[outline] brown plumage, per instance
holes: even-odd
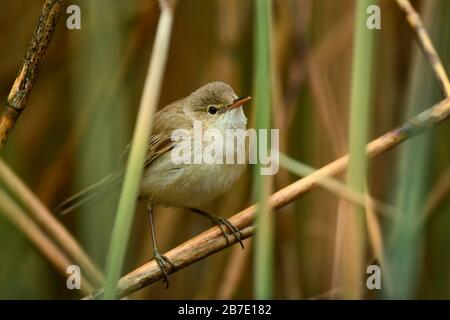
[[[241,241],[240,232],[225,219],[200,211],[197,207],[212,200],[229,189],[237,180],[245,168],[243,164],[225,164],[213,163],[209,164],[181,163],[175,163],[171,157],[171,151],[183,143],[193,145],[194,122],[201,123],[203,130],[212,128],[223,133],[229,129],[246,129],[246,119],[242,107],[245,102],[249,101],[251,97],[239,98],[228,84],[221,82],[211,82],[198,89],[187,97],[169,104],[156,113],[151,136],[148,140],[144,172],[141,180],[139,199],[146,201],[153,238],[154,250],[154,255],[167,280],[167,274],[166,265],[172,265],[164,256],[160,254],[157,246],[152,214],[152,206],[157,205],[162,205],[188,208],[195,212],[206,216],[219,226],[224,234],[226,228]],[[96,195],[106,191],[123,178],[129,147],[124,152],[121,169],[68,199],[58,206],[57,210],[63,213],[69,212]],[[183,142],[175,141],[172,136],[175,130],[184,129],[188,138]],[[206,146],[217,141],[203,142]],[[233,153],[246,151],[232,149]]]

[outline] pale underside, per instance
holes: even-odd
[[[159,132],[159,134],[150,136],[148,151],[146,157],[146,167],[141,181],[140,192],[140,197],[154,205],[160,205],[182,207],[197,207],[210,201],[229,190],[245,170],[245,164],[175,164],[171,158],[171,152],[176,142],[171,141],[171,133],[175,130],[181,128],[192,128],[194,118],[188,118],[189,124],[186,124],[186,111],[184,107],[184,99],[166,107],[175,111],[171,116],[170,122],[156,114],[153,132]],[[245,129],[247,120],[241,107],[219,116],[213,127],[224,131],[228,129]],[[231,152],[246,152],[237,148]]]

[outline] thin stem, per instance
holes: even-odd
[[[450,97],[450,82],[447,74],[439,56],[435,49],[432,41],[428,34],[420,16],[411,4],[409,0],[395,0],[401,9],[405,12],[407,20],[413,30],[420,45],[434,72],[436,77],[440,83],[442,90],[446,97]]]
[[[67,276],[66,270],[68,266],[73,264],[68,258],[40,229],[12,199],[8,195],[5,191],[0,190],[0,204],[1,202],[0,210],[10,221],[16,225],[18,229],[22,231],[25,236],[29,239],[31,243],[35,245],[38,249],[56,268],[65,279]],[[81,290],[86,294],[93,291],[93,285],[86,279],[82,278],[81,285]]]
[[[273,297],[274,239],[273,215],[271,213],[271,209],[267,201],[272,189],[272,177],[261,175],[262,166],[259,162],[254,168],[253,175],[253,183],[256,199],[259,203],[256,214],[256,223],[258,227],[258,231],[255,237],[254,274],[254,291],[256,299],[270,299]],[[271,126],[271,96],[270,92],[271,74],[271,6],[272,4],[270,0],[259,0],[254,4],[256,5],[255,28],[255,36],[256,40],[255,45],[255,105],[257,106],[256,119],[256,129],[269,129]],[[259,148],[266,148],[270,150],[271,145],[260,145]]]
[[[153,116],[157,106],[169,47],[173,17],[173,10],[175,5],[175,1],[160,1],[162,11],[159,22],[152,55],[148,69],[141,100],[139,110],[137,121],[131,145],[130,154],[116,216],[111,238],[111,242],[107,257],[106,270],[105,299],[114,299],[116,296],[116,288],[122,268],[129,237],[133,215],[138,194],[139,183],[144,166],[144,160],[147,144],[147,139],[150,134],[153,122]]]
[[[355,19],[355,35],[353,47],[350,117],[349,140],[349,163],[346,181],[349,188],[364,195],[367,178],[367,162],[365,148],[368,141],[372,83],[373,60],[376,30],[370,30],[367,26],[367,7],[377,2],[373,0],[360,0],[356,2]],[[343,205],[357,214],[340,214],[342,226],[342,257],[340,269],[344,291],[344,298],[351,299],[357,299],[361,297],[361,271],[364,264],[366,238],[365,231],[365,207],[355,206],[348,203]]]
[[[372,159],[382,154],[403,142],[435,126],[450,117],[450,98],[442,101],[411,119],[400,127],[392,130],[369,143],[366,148],[367,156]],[[173,264],[177,271],[229,246],[236,242],[236,238],[231,238],[228,245],[218,228],[211,228],[164,254]],[[276,211],[311,191],[318,185],[318,181],[324,176],[334,176],[343,173],[348,167],[348,154],[326,165],[312,174],[293,183],[271,195],[268,200],[271,207]],[[144,287],[162,278],[162,273],[156,262],[152,260],[121,278],[118,284],[117,295],[123,297]],[[230,222],[241,230],[243,238],[251,237],[255,229],[252,225],[256,208],[256,204],[229,218]],[[103,290],[99,290],[84,299],[94,299],[102,295]]]
[[[17,198],[27,211],[57,242],[67,253],[73,260],[73,262],[79,265],[93,283],[97,286],[103,284],[103,276],[98,267],[94,264],[75,239],[69,232],[53,215],[48,209],[6,164],[0,158],[0,180],[5,187]]]
[[[34,84],[44,60],[46,53],[51,41],[56,24],[64,6],[64,0],[47,0],[44,5],[32,38],[27,48],[23,62],[9,94],[4,108],[0,116],[0,150],[4,147],[9,134],[14,127],[22,111],[24,110]]]
[[[367,201],[370,201],[375,209],[381,214],[390,218],[394,218],[399,211],[394,207],[370,196],[370,195],[361,193],[351,189],[349,187],[339,180],[329,176],[323,176],[317,182],[317,184],[344,199],[365,208]],[[318,170],[291,158],[284,154],[280,153],[279,160],[280,166],[301,177],[305,177],[313,173]]]

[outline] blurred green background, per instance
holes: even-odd
[[[27,106],[2,153],[3,159],[50,209],[75,192],[105,176],[119,166],[119,158],[131,136],[159,15],[157,0],[79,0],[67,2],[81,7],[81,30],[68,30],[65,25],[67,14],[62,14],[44,65]],[[292,158],[318,168],[348,152],[355,0],[272,0],[271,49],[271,127],[280,129],[280,149]],[[450,202],[448,197],[450,185],[450,123],[445,123],[425,135],[411,140],[369,163],[367,190],[373,197],[396,207],[399,216],[376,215],[381,225],[386,262],[390,270],[393,289],[362,293],[364,298],[450,298]],[[186,96],[208,81],[218,80],[230,83],[238,95],[253,95],[255,70],[255,0],[179,0],[176,9],[170,50],[159,106]],[[339,214],[345,214],[340,197],[326,190],[317,189],[275,213],[273,221],[274,236],[273,297],[279,299],[303,299],[321,296],[339,287],[339,280],[334,277],[336,269],[352,263],[339,256],[338,242],[345,246],[337,227]],[[443,98],[440,88],[402,12],[393,0],[380,0],[383,27],[376,32],[372,63],[373,75],[369,116],[368,137],[372,140]],[[170,290],[158,282],[130,296],[140,299],[248,299],[255,296],[252,240],[248,238],[244,252],[236,245],[170,276]],[[66,290],[66,280],[4,215],[0,215],[0,299],[54,299],[81,298],[81,292]],[[0,1],[0,12],[9,12],[0,19],[0,93],[5,101],[33,32],[43,1]],[[103,269],[116,208],[117,193],[103,200],[89,203],[70,215],[58,218],[75,236],[92,259]],[[208,221],[179,209],[158,207],[155,214],[160,250],[166,251],[208,228]],[[412,1],[420,13],[446,69],[450,70],[450,2],[445,0]],[[128,273],[152,257],[150,236],[143,207],[138,205],[123,271]],[[232,191],[207,206],[206,210],[229,217],[254,201],[251,169],[247,171]],[[271,182],[276,191],[299,178],[282,168]],[[369,266],[375,257],[367,239],[364,261]],[[256,108],[252,103],[246,114],[254,122]],[[360,276],[365,277],[365,264]]]

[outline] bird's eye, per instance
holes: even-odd
[[[211,105],[207,107],[207,112],[212,115],[215,115],[218,111],[217,107],[213,105]]]

